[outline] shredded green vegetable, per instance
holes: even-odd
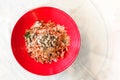
[[[26,38],[30,38],[30,32],[27,32],[25,35]]]

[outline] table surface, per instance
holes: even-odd
[[[120,6],[120,2],[117,0],[66,0],[67,1],[59,0],[30,0],[19,0],[21,1],[15,0],[0,0],[0,11],[1,9],[0,16],[0,66],[0,79],[3,80],[20,80],[18,79],[27,80],[74,80],[72,79],[79,80],[119,80],[120,78],[118,74],[120,74],[120,68],[119,70],[120,65],[118,62],[120,59],[119,53],[120,37]],[[23,69],[16,61],[13,55],[11,48],[11,36],[13,28],[18,19],[25,13],[30,10],[34,8],[40,7],[41,6],[51,6],[56,7],[63,10],[71,16],[76,22],[81,32],[83,42],[80,54],[79,56],[73,65],[63,72],[59,74],[51,76],[41,76],[33,74]],[[101,69],[99,66],[103,64],[104,61],[104,64]],[[105,59],[103,62],[103,57],[105,57]],[[88,44],[92,46],[88,47]],[[76,71],[77,69],[81,71]],[[92,36],[92,40],[91,38],[90,36]],[[106,57],[104,56],[107,55]],[[99,60],[99,65],[98,63]]]

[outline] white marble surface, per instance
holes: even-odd
[[[118,74],[120,73],[118,62],[119,59],[120,61],[119,54],[119,48],[118,43],[119,45],[120,23],[120,10],[119,1],[115,0],[65,0],[67,1],[59,0],[19,0],[21,1],[15,0],[0,0],[0,11],[1,9],[0,16],[0,67],[0,80],[16,80],[20,79],[25,80],[114,80],[114,79],[118,80],[120,79]],[[51,6],[56,7],[63,10],[67,13],[74,19],[78,26],[81,33],[82,44],[80,53],[73,65],[63,72],[59,74],[51,76],[39,76],[31,73],[23,69],[16,61],[13,55],[11,48],[11,41],[10,43],[12,30],[15,24],[20,17],[29,10],[41,6]]]

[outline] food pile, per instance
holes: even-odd
[[[68,47],[70,44],[70,38],[67,33],[67,31],[63,28],[65,27],[58,24],[53,23],[55,22],[50,21],[46,22],[42,20],[41,21],[37,21],[29,28],[31,29],[26,30],[25,33],[25,41],[26,47],[28,52],[31,57],[32,58],[38,62],[42,63],[42,64],[46,63],[57,62],[58,59],[61,58],[63,59],[65,57],[65,53],[68,51]]]

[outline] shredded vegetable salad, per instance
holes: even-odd
[[[32,58],[36,61],[42,63],[42,64],[47,63],[57,62],[59,58],[63,58],[62,59],[65,57],[65,53],[68,51],[68,47],[70,44],[70,38],[67,33],[67,32],[64,28],[64,26],[62,26],[51,21],[46,22],[42,20],[40,21],[36,21],[31,27],[31,28],[26,30],[25,33],[25,41],[26,47],[28,52],[31,57]]]

